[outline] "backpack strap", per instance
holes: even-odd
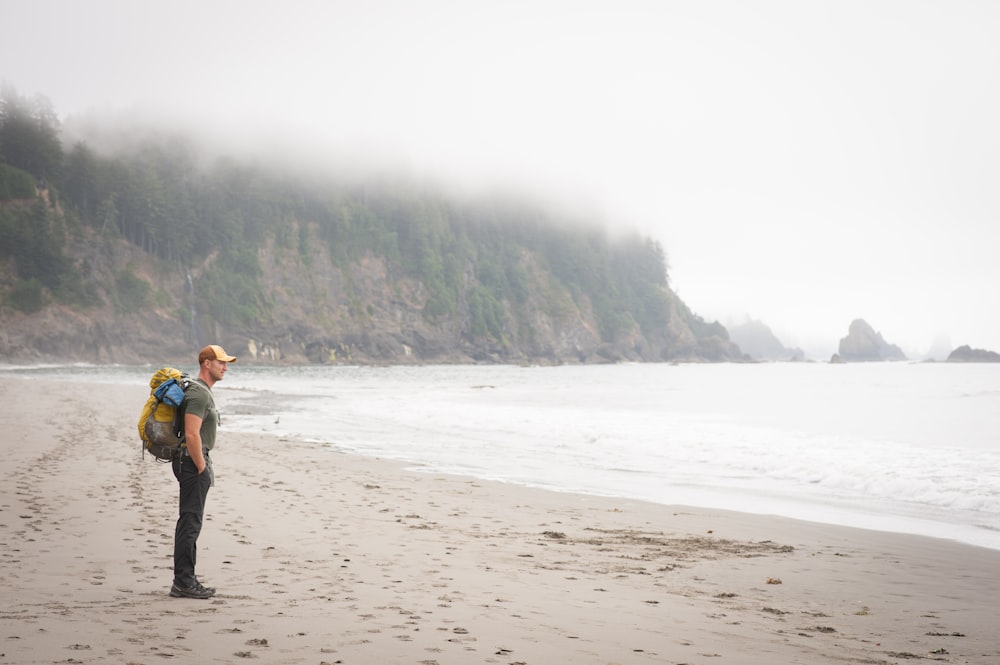
[[[188,398],[187,393],[189,389],[195,382],[184,375],[179,383],[185,395],[180,404],[176,409],[173,424],[173,430],[182,445],[186,442],[186,438],[184,429],[185,425],[185,418],[188,402]]]
[[[185,444],[186,440],[184,429],[185,416],[187,408],[188,400],[186,396],[176,410],[173,425],[173,431],[178,438],[181,444]]]

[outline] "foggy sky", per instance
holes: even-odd
[[[442,174],[468,185],[515,182],[604,213],[615,224],[642,230],[662,242],[668,258],[672,286],[697,314],[726,323],[750,317],[768,324],[787,346],[802,346],[812,358],[827,359],[854,318],[862,318],[914,358],[944,334],[952,347],[963,344],[1000,351],[1000,261],[995,257],[1000,226],[1000,38],[1000,4],[989,0],[831,2],[726,0],[712,2],[543,0],[530,2],[416,1],[263,1],[3,0],[0,4],[0,77],[24,95],[45,94],[61,115],[143,109],[197,123],[239,140],[306,145],[315,153],[361,154],[421,173]]]

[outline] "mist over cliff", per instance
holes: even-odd
[[[636,233],[609,233],[607,220],[516,193],[462,192],[396,172],[344,171],[319,167],[320,157],[295,162],[293,153],[238,154],[207,147],[183,132],[125,123],[78,122],[68,145],[51,106],[6,90],[0,133],[0,237],[4,239],[0,260],[0,357],[7,360],[158,361],[190,356],[191,350],[211,341],[260,362],[570,362],[728,360],[743,358],[723,326],[695,315],[670,288],[665,253],[659,243]]]

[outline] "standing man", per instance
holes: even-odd
[[[227,354],[220,345],[208,345],[201,350],[198,357],[199,374],[186,391],[184,401],[184,440],[186,445],[179,456],[172,461],[173,472],[179,483],[179,517],[176,523],[174,557],[174,578],[169,596],[204,599],[214,596],[216,589],[202,585],[195,574],[197,540],[201,531],[207,494],[214,481],[209,453],[214,447],[219,416],[212,393],[212,387],[223,378],[230,362],[235,362],[237,358]]]

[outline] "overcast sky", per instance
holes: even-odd
[[[668,256],[672,287],[697,314],[726,323],[750,317],[767,323],[788,346],[799,345],[816,357],[828,358],[854,318],[862,318],[912,356],[927,351],[936,337],[1000,352],[1000,194],[1000,1],[922,1],[585,0],[263,1],[1,0],[0,5],[0,77],[24,95],[45,94],[61,115],[148,108],[240,132],[271,134],[280,126],[326,138],[310,145],[316,152],[357,149],[405,164],[410,169],[479,183],[520,182],[595,208],[618,225],[637,228],[661,241]]]

